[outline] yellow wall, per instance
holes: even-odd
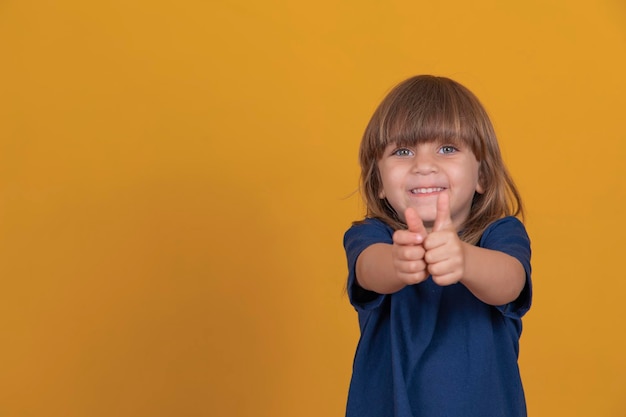
[[[252,0],[182,1],[113,0],[108,2],[7,0],[0,3],[0,416],[92,417],[105,416],[342,416],[357,331],[356,317],[342,289],[346,273],[341,238],[350,221],[362,215],[362,205],[355,191],[358,175],[356,157],[359,138],[374,107],[393,84],[417,72],[447,75],[467,85],[482,99],[494,120],[508,164],[525,197],[534,252],[535,304],[525,321],[520,360],[531,416],[626,416],[626,341],[624,336],[626,152],[626,8],[621,0],[579,1],[340,1]]]

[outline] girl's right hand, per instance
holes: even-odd
[[[394,233],[393,238],[392,254],[393,262],[398,279],[407,285],[417,284],[425,280],[429,275],[426,262],[424,261],[425,250],[422,243],[427,235],[427,231],[417,213],[413,208],[407,208],[405,215],[408,230],[399,230]]]

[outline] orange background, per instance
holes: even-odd
[[[105,416],[343,416],[352,358],[358,336],[356,316],[343,292],[346,270],[341,239],[350,222],[364,214],[356,189],[358,179],[357,150],[362,130],[377,104],[393,84],[419,72],[446,75],[463,83],[478,95],[492,115],[508,165],[525,198],[534,253],[535,303],[525,321],[520,362],[531,416],[626,416],[626,341],[624,336],[626,152],[626,7],[621,0],[500,2],[495,0],[430,2],[416,1],[180,1],[114,0],[105,2],[4,0],[0,8],[0,416],[92,417]]]

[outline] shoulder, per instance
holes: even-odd
[[[489,225],[485,230],[477,246],[494,249],[499,249],[496,247],[492,247],[493,245],[504,244],[508,242],[517,242],[521,244],[530,246],[530,240],[524,225],[518,218],[512,216],[508,216],[497,220]]]
[[[382,229],[390,231],[393,231],[392,227],[380,219],[376,218],[367,217],[359,221],[355,221],[352,225],[348,230],[349,231],[353,229],[362,229],[364,228],[369,229],[373,228],[378,229]]]
[[[485,231],[486,232],[490,230],[496,229],[504,227],[512,228],[525,229],[524,225],[517,217],[511,216],[506,216],[495,221],[489,225]]]
[[[360,246],[364,244],[368,246],[374,243],[392,243],[392,238],[394,231],[391,227],[379,219],[373,218],[366,218],[363,220],[355,223],[345,232],[343,241],[345,249],[349,249],[350,246],[356,245]]]

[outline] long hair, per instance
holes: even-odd
[[[398,146],[407,146],[436,141],[451,143],[462,143],[469,147],[479,162],[479,182],[486,192],[474,194],[470,212],[460,231],[461,240],[475,244],[489,224],[498,219],[510,215],[523,217],[523,206],[520,195],[503,161],[493,126],[484,108],[474,94],[462,85],[448,78],[429,75],[420,75],[405,80],[392,89],[375,111],[366,128],[360,145],[359,158],[361,169],[361,190],[367,209],[367,217],[380,219],[396,230],[406,227],[388,201],[380,198],[382,185],[378,165],[384,150],[388,144],[394,143]]]

